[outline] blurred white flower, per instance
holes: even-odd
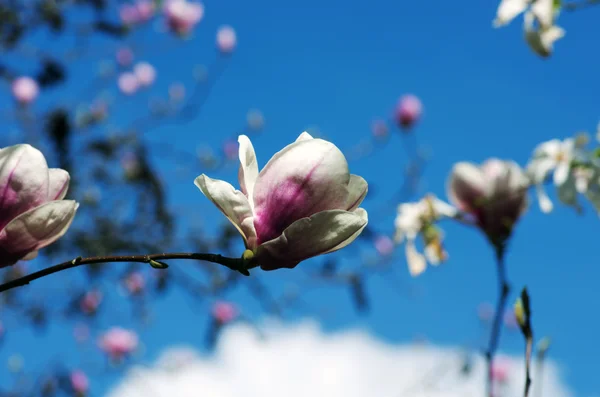
[[[524,18],[524,33],[526,42],[534,52],[542,57],[547,57],[552,54],[554,42],[565,36],[565,30],[555,25],[545,25],[538,20],[537,27],[535,24],[535,15],[527,11]]]
[[[515,18],[522,13],[528,12],[539,21],[542,26],[547,27],[552,26],[553,24],[555,12],[554,7],[554,0],[502,0],[498,7],[496,17],[493,22],[493,27],[501,27],[511,22]]]
[[[456,208],[440,200],[433,195],[429,195],[418,202],[401,204],[398,208],[398,214],[395,221],[396,232],[395,237],[396,242],[401,243],[406,239],[406,244],[405,249],[409,271],[412,276],[417,276],[423,272],[426,268],[427,261],[434,265],[438,264],[447,258],[447,254],[443,248],[442,242],[443,238],[442,232],[434,226],[434,223],[444,217],[455,217],[458,212]],[[416,247],[416,240],[419,235],[423,236],[425,247],[425,255],[421,254]]]

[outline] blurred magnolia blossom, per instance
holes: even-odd
[[[101,336],[99,342],[99,347],[114,360],[119,360],[130,354],[137,349],[139,342],[137,334],[135,332],[118,327],[113,327]]]
[[[247,124],[251,131],[259,131],[263,129],[265,122],[263,113],[257,109],[252,109],[248,111],[246,119],[247,119]]]
[[[122,22],[127,25],[131,25],[135,24],[139,22],[139,14],[136,6],[131,4],[122,4],[119,8],[119,16]]]
[[[417,96],[409,94],[401,97],[396,107],[395,112],[395,117],[396,121],[401,128],[408,129],[410,128],[421,118],[423,105],[420,100]]]
[[[491,372],[492,380],[497,383],[503,384],[509,381],[509,375],[511,371],[510,364],[511,366],[511,361],[503,357],[497,357],[492,364],[491,368]]]
[[[174,102],[179,102],[183,100],[185,96],[186,92],[185,86],[181,83],[172,83],[169,87],[168,91],[170,100]]]
[[[86,292],[80,302],[80,308],[83,313],[88,314],[94,314],[97,310],[101,302],[102,302],[103,296],[102,292],[96,289]]]
[[[201,21],[204,15],[204,5],[198,2],[189,2],[186,0],[165,0],[164,11],[168,27],[174,32],[180,35],[184,35],[189,33],[193,29],[195,25]]]
[[[129,293],[133,295],[137,295],[143,292],[145,285],[145,280],[143,276],[140,272],[131,272],[125,279],[125,285]]]
[[[371,127],[371,131],[374,138],[380,140],[386,139],[389,133],[389,129],[386,122],[382,120],[376,120],[372,122]]]
[[[133,52],[130,48],[126,47],[122,47],[117,50],[116,54],[116,58],[117,62],[121,67],[125,67],[129,66],[133,62],[134,56]]]
[[[384,256],[388,256],[392,254],[394,250],[395,246],[394,241],[389,237],[385,235],[380,235],[375,238],[374,244],[375,248],[379,254],[379,255]]]
[[[257,159],[251,142],[247,136],[241,134],[238,139],[240,164],[238,173],[241,192],[225,181],[211,179],[202,173],[194,182],[205,196],[217,206],[242,235],[246,248],[254,253],[255,262],[264,270],[272,270],[282,268],[293,268],[305,259],[339,250],[355,240],[367,224],[368,220],[367,212],[359,206],[367,194],[367,183],[362,177],[349,174],[347,161],[341,151],[333,144],[321,139],[315,139],[304,131],[296,141],[275,154],[259,174]]]
[[[87,376],[83,371],[79,370],[74,370],[70,376],[71,386],[76,397],[83,397],[87,395],[89,388],[89,380]]]
[[[237,38],[235,30],[230,26],[226,25],[220,27],[217,32],[216,41],[218,50],[223,54],[227,54],[231,53],[235,49],[237,42]]]
[[[396,232],[395,237],[396,243],[402,243],[406,239],[405,249],[409,272],[413,276],[417,276],[426,270],[427,259],[432,265],[437,265],[447,259],[448,255],[442,246],[443,234],[441,230],[435,226],[435,222],[447,217],[454,218],[458,212],[454,207],[449,204],[444,202],[433,195],[429,195],[417,202],[400,204],[398,208],[398,212],[395,222]],[[416,240],[419,235],[423,237],[425,249],[425,255],[419,253],[416,247]]]
[[[27,260],[35,258],[39,250],[51,244],[64,235],[72,222],[79,204],[72,200],[64,200],[69,184],[70,176],[65,170],[53,168],[49,169],[43,154],[38,150],[27,144],[20,144],[0,149],[0,268],[13,265],[20,260]]]
[[[553,205],[545,190],[543,185],[550,174],[552,174],[553,182],[557,188],[559,199],[564,203],[570,205],[578,206],[576,198],[577,186],[577,178],[574,171],[573,162],[577,156],[575,141],[572,137],[562,141],[555,139],[539,144],[534,150],[532,158],[526,168],[527,172],[535,186],[539,204],[541,210],[546,213],[552,211]],[[580,175],[579,189],[583,189],[587,183],[581,178],[585,175]]]
[[[565,33],[563,29],[554,24],[555,20],[560,8],[560,3],[553,0],[502,0],[498,7],[496,17],[493,22],[494,27],[501,27],[509,23],[520,14],[524,12],[524,33],[526,42],[534,52],[543,57],[549,56],[552,52],[554,42],[563,37]]]
[[[133,72],[139,84],[144,87],[150,86],[155,80],[156,76],[156,71],[154,67],[150,64],[146,62],[138,62],[134,67]]]
[[[24,105],[30,104],[32,102],[38,97],[39,93],[39,86],[37,82],[33,79],[25,76],[17,78],[13,81],[11,86],[12,94],[16,101],[21,104]]]
[[[213,305],[212,310],[212,315],[215,320],[220,324],[225,324],[230,322],[234,320],[238,316],[239,312],[236,306],[229,302],[222,301],[218,301]]]
[[[493,158],[486,161],[480,166],[466,162],[459,162],[453,168],[448,181],[448,197],[460,210],[469,214],[473,217],[477,225],[486,235],[490,241],[498,248],[510,237],[514,225],[526,209],[528,204],[527,191],[530,185],[529,180],[518,164],[512,161],[504,161]]]
[[[119,90],[126,95],[132,95],[137,92],[139,86],[139,82],[135,74],[129,72],[125,72],[120,75],[117,82]]]

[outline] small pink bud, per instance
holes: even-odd
[[[131,353],[137,348],[139,342],[137,334],[131,331],[118,327],[113,327],[101,336],[99,343],[100,348],[113,359],[118,360]]]
[[[117,62],[121,67],[125,67],[129,66],[133,62],[134,56],[132,50],[126,47],[124,47],[117,50],[116,54],[116,58]]]
[[[146,87],[151,85],[155,81],[156,75],[156,71],[154,67],[150,64],[146,62],[141,62],[136,64],[133,72],[139,84]]]
[[[189,33],[193,29],[196,24],[200,22],[204,14],[204,7],[201,3],[189,2],[186,0],[167,0],[164,7],[164,11],[167,21],[168,27],[174,32],[180,35],[184,35]]]
[[[125,284],[127,289],[132,295],[136,295],[142,293],[145,287],[145,280],[142,274],[138,272],[130,273],[125,280]]]
[[[123,24],[130,25],[137,24],[140,20],[140,16],[137,7],[133,5],[127,4],[123,4],[119,9],[119,15],[121,20]]]
[[[152,18],[154,14],[155,10],[155,6],[153,1],[147,0],[138,0],[135,4],[140,22],[145,22]]]
[[[237,39],[235,30],[230,26],[225,25],[219,28],[217,32],[217,36],[216,40],[217,44],[217,47],[221,53],[228,54],[232,52],[235,48],[237,43]]]
[[[29,77],[19,77],[12,82],[12,93],[15,99],[21,104],[26,105],[34,101],[37,97],[39,93],[39,86],[37,82],[33,79]]]
[[[389,129],[386,122],[382,120],[377,120],[373,122],[371,126],[372,134],[374,138],[380,140],[384,139],[388,136],[389,130]]]
[[[394,248],[394,244],[391,238],[387,236],[383,235],[376,237],[374,245],[376,249],[381,256],[387,256],[391,254],[393,252]]]
[[[134,74],[129,72],[127,72],[120,75],[118,79],[118,86],[121,92],[126,95],[132,95],[139,89],[139,84],[138,80]]]
[[[230,322],[234,320],[238,315],[238,310],[234,304],[228,302],[221,301],[214,303],[212,311],[213,316],[217,322],[221,324],[225,324]]]
[[[422,104],[419,98],[413,95],[406,95],[401,97],[397,105],[395,113],[395,118],[399,126],[404,129],[408,129],[412,127],[421,117],[422,113]]]
[[[91,290],[85,294],[80,303],[80,307],[82,312],[86,314],[95,314],[101,302],[103,297],[102,293],[98,290]]]
[[[77,397],[82,397],[86,395],[88,391],[89,387],[89,382],[88,378],[84,372],[79,370],[71,372],[71,385]]]

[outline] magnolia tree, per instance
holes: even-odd
[[[401,95],[389,120],[374,120],[371,130],[356,147],[343,147],[316,133],[298,131],[298,138],[280,150],[260,170],[251,137],[262,131],[265,120],[260,110],[249,109],[242,131],[223,138],[221,149],[199,148],[195,155],[160,142],[160,156],[168,155],[178,166],[207,172],[189,180],[223,215],[223,224],[201,229],[194,225],[168,199],[169,178],[153,166],[157,157],[144,133],[170,123],[182,125],[197,118],[216,80],[222,75],[237,46],[236,31],[226,24],[213,33],[217,57],[211,68],[188,65],[197,83],[192,87],[173,81],[165,97],[153,97],[147,108],[139,105],[124,126],[110,125],[113,109],[152,88],[160,73],[150,60],[158,48],[141,49],[135,35],[142,30],[154,40],[166,37],[166,46],[186,43],[204,17],[204,5],[188,0],[113,2],[107,0],[69,1],[41,0],[31,7],[11,3],[0,6],[0,42],[8,57],[0,72],[14,107],[4,116],[17,132],[0,136],[0,269],[3,283],[0,287],[0,341],[10,345],[11,335],[28,325],[43,330],[50,321],[66,321],[74,336],[73,344],[90,344],[121,370],[133,362],[144,343],[137,329],[144,327],[154,304],[166,290],[180,290],[195,300],[211,302],[201,312],[209,319],[205,345],[211,349],[223,328],[235,321],[251,321],[227,293],[246,284],[250,294],[270,315],[279,315],[301,305],[301,288],[275,296],[260,280],[260,272],[285,269],[314,281],[348,287],[357,311],[368,310],[368,293],[364,281],[371,274],[401,265],[393,257],[396,246],[403,245],[409,275],[416,277],[425,271],[428,262],[435,266],[447,260],[441,221],[456,221],[484,234],[496,258],[499,294],[496,307],[481,306],[480,317],[491,326],[486,351],[487,396],[498,396],[506,376],[505,363],[495,359],[503,326],[519,327],[525,339],[523,395],[528,395],[532,380],[530,369],[534,345],[529,294],[524,288],[516,302],[508,302],[510,285],[506,275],[506,251],[517,222],[527,211],[532,190],[543,213],[552,211],[554,205],[546,192],[547,183],[556,187],[558,200],[581,211],[581,200],[587,200],[600,212],[600,163],[587,135],[545,142],[533,149],[530,162],[522,167],[514,161],[491,158],[482,164],[459,162],[448,172],[447,202],[429,193],[420,199],[414,196],[426,158],[417,142],[416,128],[424,108],[417,95]],[[378,232],[362,205],[369,192],[368,175],[360,176],[349,173],[354,159],[367,157],[386,144],[393,129],[398,129],[410,158],[393,205],[398,205],[394,236]],[[102,382],[102,373],[82,365],[24,366],[17,355],[10,360],[10,369],[27,380],[0,384],[0,395],[22,396],[89,395],[93,382]],[[524,12],[526,41],[536,53],[546,58],[564,31],[555,24],[560,10],[575,10],[585,5],[542,0],[526,1],[502,0],[493,25],[502,26]],[[103,303],[108,299],[132,302],[138,326],[102,326],[97,317],[112,318],[114,308]],[[351,246],[370,246],[378,255],[371,261],[355,260],[350,270],[338,270],[335,259],[351,250]],[[97,74],[81,96],[71,94],[89,82],[70,82],[69,73],[76,63],[97,65]],[[75,46],[42,46],[27,36],[48,27],[56,37],[76,36]],[[58,306],[30,298],[37,285],[64,285]],[[41,111],[36,105],[52,87],[68,86],[68,91]],[[88,51],[87,42],[108,37],[108,60]],[[231,166],[238,170],[237,183],[209,177]],[[538,345],[538,361],[543,361],[549,342],[544,338]],[[23,72],[23,59],[33,60],[34,73]],[[194,263],[193,273],[181,270],[188,262]],[[114,87],[118,94],[107,93],[106,87]],[[18,319],[10,324],[2,318]]]

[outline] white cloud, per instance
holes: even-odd
[[[298,325],[288,326],[272,323],[265,323],[266,334],[262,338],[253,327],[241,325],[232,326],[222,334],[214,356],[199,356],[192,348],[178,347],[167,350],[151,368],[136,367],[129,371],[120,384],[110,393],[109,397],[283,397],[311,397],[315,396],[340,397],[479,397],[484,395],[485,364],[482,357],[474,357],[472,369],[469,375],[461,374],[461,368],[464,363],[464,352],[460,349],[421,345],[396,345],[383,343],[364,331],[350,331],[334,334],[324,334],[314,322],[306,322]],[[523,396],[524,366],[522,357],[504,357],[508,365],[508,380],[503,388],[502,397]],[[563,382],[556,364],[548,360],[544,369],[543,389],[545,397],[566,397],[574,395]],[[533,389],[540,385],[539,379],[534,379]]]

